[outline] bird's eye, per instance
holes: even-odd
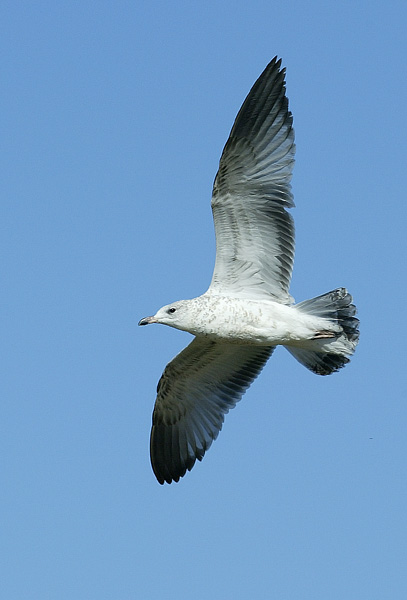
[[[174,314],[176,310],[176,308],[172,307],[170,308],[169,308],[167,312],[169,313],[167,314]]]

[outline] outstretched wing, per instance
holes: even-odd
[[[178,481],[195,463],[196,459],[201,460],[222,427],[224,416],[239,400],[266,363],[275,347],[259,347],[215,342],[204,338],[196,338],[167,365],[158,385],[156,402],[154,407],[150,449],[152,468],[160,483]]]
[[[288,101],[285,95],[285,69],[280,69],[281,61],[274,58],[252,87],[237,116],[221,157],[213,188],[212,205],[216,237],[216,261],[210,291],[215,293],[245,297],[250,295],[271,298],[282,303],[291,303],[292,299],[288,291],[291,278],[294,256],[294,228],[293,219],[286,209],[294,206],[290,183],[294,161],[295,148],[291,114],[288,109]]]

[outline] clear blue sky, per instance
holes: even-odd
[[[405,286],[406,252],[407,10],[405,2],[275,2],[255,0],[248,2],[112,2],[4,1],[0,5],[1,91],[1,340],[0,491],[1,597],[10,600],[135,600],[141,599],[220,600],[404,600],[407,596],[407,476],[407,406]],[[276,53],[287,68],[287,90],[296,130],[297,160],[293,182],[296,205],[297,251],[292,290],[297,301],[346,285],[354,296],[361,321],[361,342],[352,363],[338,374],[324,378],[311,374],[280,348],[239,405],[227,416],[223,430],[203,461],[178,484],[159,486],[150,468],[148,445],[156,384],[166,363],[189,341],[190,335],[160,326],[137,328],[137,321],[168,302],[201,294],[209,285],[214,259],[214,238],[210,204],[211,189],[220,154],[237,111],[255,79]]]

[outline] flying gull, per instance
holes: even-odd
[[[213,188],[212,207],[216,237],[216,258],[213,276],[208,290],[201,297],[174,302],[159,309],[155,315],[141,319],[139,325],[159,323],[189,332],[195,336],[192,342],[167,365],[159,382],[153,416],[150,448],[152,468],[159,483],[177,481],[201,459],[221,429],[225,414],[234,407],[262,369],[277,345],[283,345],[301,363],[316,374],[327,375],[337,371],[348,362],[356,347],[359,338],[358,321],[351,296],[344,287],[318,297],[295,304],[289,292],[294,256],[294,226],[292,216],[286,211],[294,206],[290,183],[294,162],[295,145],[292,118],[285,93],[285,69],[281,69],[281,61],[275,57],[254,84],[238,113],[221,157]]]

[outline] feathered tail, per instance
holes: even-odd
[[[348,363],[358,343],[359,337],[359,320],[354,316],[357,311],[356,307],[352,302],[352,297],[345,288],[339,288],[330,292],[312,299],[301,302],[296,307],[311,315],[328,319],[341,327],[343,331],[333,338],[312,340],[312,349],[308,349],[286,346],[287,350],[302,364],[310,370],[319,375],[328,375],[340,369]]]

